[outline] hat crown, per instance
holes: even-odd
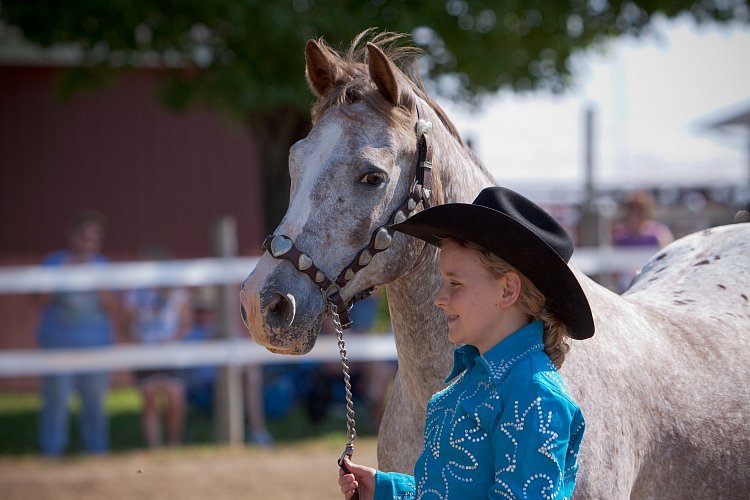
[[[489,187],[482,190],[472,204],[482,206],[499,212],[511,218],[533,233],[553,249],[565,262],[569,262],[574,250],[574,244],[572,238],[556,219],[539,206],[519,193],[503,187]]]
[[[574,249],[573,240],[563,227],[545,210],[523,196],[509,189],[501,187],[489,187],[481,191],[473,203],[451,203],[435,206],[413,215],[399,224],[392,226],[394,230],[411,235],[439,247],[449,238],[471,242],[503,259],[533,283],[545,296],[547,307],[568,327],[573,338],[580,339],[591,337],[595,330],[593,316],[586,296],[574,273],[568,265]]]

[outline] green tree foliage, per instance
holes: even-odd
[[[454,99],[471,100],[503,89],[524,90],[543,88],[558,92],[570,84],[570,58],[575,52],[624,34],[639,34],[649,29],[655,16],[670,18],[685,14],[701,22],[750,22],[749,0],[292,0],[2,0],[0,15],[8,24],[19,28],[27,39],[44,47],[70,42],[82,48],[86,63],[70,73],[65,89],[76,90],[121,68],[139,64],[170,68],[161,95],[164,102],[179,109],[198,101],[233,114],[254,130],[263,149],[267,199],[267,225],[273,229],[286,209],[288,185],[286,161],[288,147],[307,132],[311,96],[304,79],[303,47],[307,39],[321,37],[343,49],[357,33],[370,27],[411,34],[415,43],[425,50],[419,66],[434,91]]]

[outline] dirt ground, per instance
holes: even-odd
[[[188,447],[170,450],[148,451],[144,450],[105,456],[81,456],[60,459],[0,457],[0,498],[16,500],[147,499],[214,500],[233,499],[279,499],[310,500],[342,498],[336,483],[338,476],[336,461],[343,449],[343,440],[341,445],[328,444],[319,442],[277,446],[270,449],[246,447],[229,448],[209,447]],[[361,438],[356,441],[355,458],[359,463],[376,466],[376,444],[374,438]]]

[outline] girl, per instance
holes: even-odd
[[[568,338],[585,339],[595,334],[593,320],[587,298],[567,264],[574,249],[570,236],[549,214],[526,198],[506,188],[494,187],[483,190],[472,204],[446,204],[427,209],[392,228],[440,247],[441,284],[433,302],[446,313],[449,340],[456,345],[453,370],[445,381],[452,384],[433,396],[427,407],[423,450],[415,465],[414,476],[392,472],[383,472],[345,460],[350,473],[340,472],[339,484],[344,497],[351,498],[357,488],[361,499],[464,498],[571,498],[575,483],[579,451],[585,425],[582,413],[567,391],[558,371],[569,349]]]

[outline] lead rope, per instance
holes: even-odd
[[[345,473],[351,473],[344,461],[345,456],[351,459],[354,451],[354,446],[353,442],[356,437],[356,429],[355,414],[353,404],[353,397],[352,393],[347,354],[343,331],[336,305],[330,299],[328,302],[328,310],[331,315],[338,341],[338,345],[340,353],[345,390],[346,410],[346,422],[347,442],[341,456],[338,460],[338,464]],[[359,493],[356,489],[351,500],[359,500]]]

